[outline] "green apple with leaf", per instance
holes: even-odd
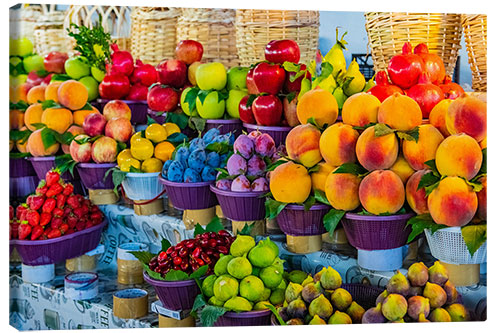
[[[197,94],[193,87],[189,87],[184,89],[181,95],[180,100],[181,108],[186,115],[191,116],[198,116],[198,113],[196,107]],[[191,100],[194,101],[193,110],[190,110],[189,107]],[[188,97],[188,100],[185,99]]]
[[[42,56],[40,55],[36,55],[36,54],[24,58],[23,61],[23,65],[26,72],[29,73],[33,71],[38,71],[43,70],[45,69],[44,64],[44,60]]]
[[[196,100],[196,108],[200,117],[207,119],[219,119],[224,115],[225,109],[226,104],[224,99],[220,92],[216,91],[204,91],[199,93]]]
[[[99,82],[102,82],[103,79],[106,74],[106,73],[97,67],[96,66],[92,66],[90,70],[91,70],[91,74],[93,78]]]
[[[88,63],[87,59],[81,56],[75,56],[70,58],[65,62],[64,67],[67,75],[71,77],[73,79],[77,80],[85,76],[89,76],[90,74],[90,67]]]
[[[239,66],[237,67],[232,67],[227,73],[227,88],[228,90],[239,89],[245,89],[247,88],[246,83],[246,79],[249,69],[248,67],[243,67]]]
[[[223,64],[216,62],[200,64],[196,70],[196,82],[198,86],[201,90],[219,90],[223,89],[226,85],[227,81],[227,75],[226,70]]]
[[[229,115],[233,118],[240,118],[239,113],[239,105],[242,98],[248,95],[248,91],[246,90],[233,89],[229,91],[229,95],[227,100],[226,103],[226,109]]]

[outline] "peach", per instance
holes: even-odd
[[[375,215],[384,214],[393,214],[399,211],[405,202],[405,191],[403,183],[397,174],[389,170],[375,170],[366,176],[361,182],[359,186],[359,198],[361,203],[365,210]]]
[[[351,125],[340,123],[335,123],[327,128],[321,135],[319,144],[321,155],[326,162],[333,166],[339,166],[345,163],[352,163],[356,162],[356,145],[359,135],[358,131],[354,129]]]
[[[422,177],[422,176],[432,171],[429,170],[418,170],[409,178],[406,184],[406,198],[408,203],[414,212],[418,214],[424,214],[429,212],[425,190],[424,188],[417,189]]]
[[[92,137],[103,134],[106,124],[106,120],[104,116],[102,114],[98,113],[93,113],[91,114],[86,116],[85,118],[82,126],[86,134]]]
[[[275,200],[286,203],[303,203],[309,196],[311,191],[312,183],[311,179],[306,168],[299,164],[290,161],[280,165],[270,173],[270,190]]]
[[[15,144],[18,151],[22,153],[26,153],[27,151],[27,144],[28,140],[27,139],[23,142],[25,143],[21,143],[21,140],[16,141]],[[19,129],[21,131],[26,131],[28,127],[24,126]]]
[[[388,169],[394,164],[398,156],[399,144],[396,135],[392,133],[383,136],[375,137],[375,128],[372,126],[363,131],[363,132],[359,137],[356,144],[356,155],[359,162],[364,168],[370,171],[378,169]]]
[[[24,114],[24,123],[27,127],[28,129],[32,131],[33,131],[37,129],[31,124],[40,123],[41,123],[41,118],[44,111],[40,103],[36,103],[31,105],[26,109],[26,110]]]
[[[32,133],[28,139],[26,148],[28,152],[30,152],[32,156],[36,157],[47,156],[51,156],[55,154],[59,149],[59,143],[55,143],[52,145],[46,148],[45,147],[42,140],[41,133],[42,129],[38,129]]]
[[[131,123],[129,119],[123,118],[113,118],[108,121],[105,127],[105,135],[110,137],[114,139],[119,142],[127,142],[133,134],[133,128]]]
[[[342,121],[346,124],[353,126],[363,127],[371,123],[376,123],[377,121],[378,110],[381,104],[378,98],[372,95],[365,92],[360,92],[349,97],[345,102],[342,108]]]
[[[27,83],[23,83],[13,88],[13,89],[12,93],[10,97],[10,101],[14,103],[21,101],[27,102],[27,95],[29,91],[32,87],[33,86]]]
[[[75,125],[73,125],[68,128],[67,132],[71,133],[73,136],[73,137],[77,135],[84,134],[83,128],[80,128],[82,127]],[[70,145],[62,144],[61,143],[61,148],[65,154],[69,154],[70,152]]]
[[[86,138],[91,138],[85,134],[81,134],[76,136],[74,140],[71,143],[69,147],[70,153],[74,161],[78,162],[85,163],[89,162],[92,158],[92,142],[87,142],[80,144],[75,140],[82,140]]]
[[[45,94],[44,96],[45,100],[52,100],[56,103],[60,103],[59,102],[57,95],[57,94],[59,87],[62,83],[62,81],[53,81],[46,86],[45,90]]]
[[[306,167],[312,167],[323,159],[322,158],[319,147],[321,132],[316,127],[310,124],[306,124],[302,125],[299,125],[293,128],[287,135],[285,143],[287,152],[290,158],[302,164]]]
[[[73,123],[73,116],[71,111],[67,109],[63,108],[48,108],[43,111],[41,118],[41,122],[47,126],[48,128],[52,129],[60,134],[64,133]]]
[[[480,146],[482,150],[483,149],[487,148],[487,138],[486,137],[480,142]]]
[[[379,123],[383,123],[396,130],[403,131],[409,131],[422,123],[422,112],[417,102],[416,102],[411,98],[399,93],[395,93],[384,100],[379,107],[377,118]]]
[[[28,91],[27,96],[27,100],[28,104],[40,103],[44,101],[45,101],[45,86],[40,85],[32,88]]]
[[[321,162],[318,164],[319,168],[316,172],[311,173],[312,187],[313,191],[317,189],[318,190],[325,192],[325,183],[327,178],[332,171],[333,171],[334,167],[329,164],[325,162]]]
[[[73,112],[73,115],[74,123],[79,126],[83,126],[84,121],[86,117],[90,114],[96,113],[100,113],[99,112],[95,107],[92,107],[92,110],[78,110]]]
[[[447,128],[446,123],[446,114],[450,104],[454,101],[450,99],[444,99],[434,106],[430,113],[429,118],[429,122],[439,130],[444,137],[451,135]]]
[[[463,177],[469,180],[477,174],[481,167],[483,157],[481,149],[478,143],[471,137],[463,133],[452,135],[443,140],[437,149],[435,158],[436,166],[440,174],[444,176],[456,176]]]
[[[486,136],[487,128],[487,108],[486,103],[475,97],[465,94],[456,99],[450,104],[446,114],[446,125],[450,134],[464,133],[472,137],[479,142],[483,140]]]
[[[487,177],[486,175],[479,178],[479,180],[483,186],[483,188],[478,192],[477,193],[478,202],[477,217],[481,220],[487,220]]]
[[[103,136],[96,140],[92,145],[92,150],[91,154],[92,156],[92,160],[96,163],[111,163],[116,161],[117,153],[117,142],[113,139],[107,136]]]
[[[10,129],[20,129],[24,124],[25,114],[21,110],[13,109],[9,111],[9,123]]]
[[[345,173],[330,173],[327,178],[325,184],[325,193],[328,200],[332,207],[338,210],[353,211],[360,205],[359,194],[359,186],[362,179],[356,175]]]
[[[121,117],[126,119],[131,120],[131,110],[128,105],[124,102],[120,100],[113,100],[111,101],[110,101],[104,106],[103,110],[103,114],[107,121],[111,120],[113,118]]]
[[[478,205],[478,199],[476,194],[468,184],[461,177],[451,176],[443,179],[435,189],[428,195],[428,205],[429,211],[433,219],[436,223],[452,227],[460,227],[470,222],[475,215]]]
[[[390,169],[392,171],[396,173],[401,179],[404,185],[406,183],[409,177],[415,173],[415,171],[407,161],[404,157],[404,156],[400,154],[397,159],[396,161]]]
[[[68,80],[63,82],[62,82],[58,89],[57,96],[59,103],[67,108],[71,110],[78,110],[84,107],[88,100],[88,93],[87,89],[84,84],[78,81],[74,80]]]
[[[330,125],[336,122],[338,115],[338,105],[336,99],[332,94],[325,90],[318,88],[309,91],[302,95],[297,104],[297,116],[301,124],[307,124],[309,118],[314,118],[319,127],[323,127],[325,124]]]
[[[423,163],[435,159],[436,151],[438,147],[444,139],[444,137],[438,129],[432,125],[428,124],[419,126],[419,136],[418,141],[403,140],[402,150],[405,158],[414,170],[421,170],[429,167]]]

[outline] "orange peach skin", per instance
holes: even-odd
[[[473,178],[478,172],[481,166],[483,157],[481,149],[478,143],[471,137],[463,133],[452,135],[443,140],[436,151],[436,156],[435,160],[437,169],[441,175],[450,176],[458,176],[463,177],[469,180]]]
[[[319,167],[318,171],[314,172],[310,174],[312,182],[312,187],[313,191],[317,189],[318,190],[325,192],[325,184],[326,180],[329,175],[334,169],[334,167],[325,162],[321,162],[318,165]]]
[[[403,131],[409,131],[422,123],[422,113],[418,104],[411,98],[399,93],[395,93],[384,100],[378,110],[378,122],[383,123],[396,130]]]
[[[419,126],[419,136],[418,141],[403,140],[403,153],[405,158],[414,170],[421,170],[429,167],[424,162],[435,159],[436,151],[438,147],[444,139],[444,138],[440,131],[432,125],[426,124]]]
[[[448,130],[451,134],[464,133],[472,137],[479,142],[486,138],[487,130],[487,110],[486,103],[476,97],[465,95],[462,96],[454,100],[450,105],[446,114],[446,125]]]
[[[351,125],[347,125],[342,123],[335,123],[327,128],[321,135],[319,146],[322,158],[328,163],[333,166],[339,166],[345,163],[352,163],[356,162],[356,145],[359,135],[358,131],[354,129]]]
[[[363,131],[363,132],[359,137],[356,144],[356,155],[359,162],[364,168],[370,171],[378,169],[388,169],[394,164],[398,156],[399,146],[395,133],[391,133],[383,136],[376,137],[375,134],[374,127],[372,126]]]
[[[338,210],[351,211],[356,209],[360,204],[359,193],[359,189],[361,178],[355,175],[346,173],[332,173],[326,178],[325,189],[325,193],[328,200],[332,207]]]
[[[275,200],[286,203],[301,203],[305,201],[310,194],[312,186],[312,182],[306,168],[303,166],[290,161],[279,166],[275,170],[271,171],[270,178],[270,190]]]
[[[406,184],[406,198],[408,203],[414,212],[418,214],[424,214],[429,212],[425,190],[424,188],[417,189],[423,175],[432,171],[428,170],[419,170],[414,173],[408,180]]]
[[[434,106],[430,113],[429,117],[429,121],[431,125],[435,126],[441,133],[445,137],[451,135],[446,126],[446,114],[450,104],[454,101],[450,99],[444,99]]]
[[[316,127],[310,124],[295,126],[287,135],[285,144],[287,152],[290,158],[302,164],[306,167],[311,167],[320,162],[322,159],[319,148],[321,132]]]
[[[359,198],[362,205],[368,212],[377,215],[386,213],[393,214],[400,210],[405,201],[405,189],[403,183],[397,174],[389,170],[376,170],[367,175],[361,182],[359,186]]]
[[[346,124],[353,126],[363,127],[371,123],[376,123],[377,121],[378,110],[381,104],[377,97],[374,96],[365,92],[361,92],[351,96],[347,99],[343,105],[342,112],[342,121]]]
[[[406,183],[409,177],[415,173],[415,171],[406,160],[402,154],[400,154],[397,159],[396,161],[390,169],[392,171],[396,173],[400,178],[404,184]]]

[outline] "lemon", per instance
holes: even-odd
[[[139,160],[145,160],[152,157],[154,152],[154,147],[151,141],[147,139],[143,138],[139,138],[132,142],[131,143],[131,153],[133,157]]]
[[[180,133],[181,131],[177,124],[173,123],[165,123],[162,125],[164,129],[165,129],[167,133],[167,137],[174,133]]]
[[[131,145],[136,139],[143,138],[142,133],[141,131],[135,133],[131,136],[130,141]]]
[[[154,157],[164,162],[171,159],[172,154],[175,149],[174,145],[169,142],[165,141],[161,142],[155,146],[154,153]]]
[[[121,165],[126,159],[133,158],[129,148],[122,150],[117,156],[117,163],[120,168]]]
[[[155,143],[158,143],[166,140],[167,136],[167,133],[165,129],[162,125],[158,124],[151,124],[146,128],[145,133],[146,138],[150,140]]]
[[[139,170],[141,169],[141,162],[138,160],[132,157],[131,157],[122,161],[120,166],[120,170],[126,172],[130,172],[130,170],[131,166]]]
[[[154,158],[149,158],[143,161],[141,169],[143,172],[148,173],[160,172],[162,169],[163,163],[159,159],[152,157]]]

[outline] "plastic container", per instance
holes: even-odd
[[[205,128],[204,132],[205,132],[213,128],[218,128],[221,134],[225,134],[230,132],[234,133],[235,137],[239,136],[242,132],[243,127],[240,119],[207,119],[206,121]]]
[[[406,244],[409,235],[411,231],[411,227],[406,227],[407,222],[415,213],[409,213],[405,214],[385,216],[363,215],[352,213],[346,213],[342,221],[343,226],[348,240],[350,244],[358,249],[366,250],[370,251],[375,250],[383,250],[397,248]]]
[[[217,205],[217,196],[210,190],[210,186],[215,182],[180,183],[168,181],[160,175],[159,180],[163,185],[167,192],[167,195],[175,208],[181,210],[197,210],[210,208]]]
[[[152,285],[155,290],[157,295],[164,307],[170,310],[191,310],[193,306],[195,298],[200,292],[199,288],[194,279],[181,281],[162,281],[151,278],[145,271],[144,274],[144,280],[148,283]]]
[[[132,200],[150,200],[155,198],[159,196],[163,190],[162,184],[159,182],[159,178],[160,172],[150,173],[137,173],[129,172],[126,176],[122,183],[123,188],[128,198]]]
[[[64,293],[66,298],[74,300],[87,300],[95,298],[98,294],[98,274],[91,272],[74,272],[76,273],[71,273],[65,276],[64,281]]]
[[[384,292],[384,288],[382,288],[365,284],[357,283],[347,283],[341,285],[341,288],[345,289],[352,295],[352,299],[366,310],[370,308],[375,306],[376,300],[380,293]]]
[[[271,323],[271,314],[272,314],[270,310],[260,310],[258,311],[252,311],[236,313],[231,311],[226,313],[222,316],[214,323],[214,326],[269,326]]]
[[[220,206],[225,217],[230,220],[237,221],[250,221],[263,220],[266,214],[265,205],[265,198],[261,197],[268,192],[243,192],[227,191],[216,188],[214,185],[210,185],[210,190],[215,193]]]
[[[118,246],[117,251],[117,282],[121,284],[139,284],[143,283],[143,268],[142,263],[132,254],[128,251],[146,251],[149,249],[147,244],[141,243],[125,243]]]
[[[285,234],[293,236],[305,236],[320,235],[326,233],[323,223],[323,217],[329,212],[330,208],[329,206],[322,204],[318,204],[314,205],[307,211],[304,210],[304,206],[288,204],[277,216],[277,221],[280,228]]]
[[[113,189],[114,185],[112,180],[112,176],[111,171],[106,177],[106,172],[117,165],[116,163],[105,163],[101,164],[91,163],[80,163],[76,165],[80,176],[81,181],[86,188],[94,190],[95,189]]]
[[[443,262],[457,265],[462,264],[481,264],[487,262],[487,242],[484,242],[471,258],[471,256],[463,239],[460,227],[451,227],[437,230],[434,234],[431,234],[430,230],[426,229],[424,230],[431,253],[435,258]]]
[[[39,180],[37,176],[29,176],[13,178],[11,176],[9,179],[9,194],[11,198],[19,198],[24,197],[30,194],[34,193],[38,185]]]
[[[262,133],[266,133],[270,135],[273,139],[276,147],[281,145],[285,145],[286,138],[289,132],[291,131],[292,127],[270,126],[262,126],[254,124],[243,123],[243,127],[249,132],[254,130],[258,130]]]
[[[161,113],[158,112],[160,111],[155,111],[148,108],[147,111],[147,116],[151,117],[154,121],[160,124],[166,123],[165,122],[166,118],[166,114],[165,112]]]
[[[33,266],[22,264],[21,266],[22,274],[22,278],[24,282],[33,283],[46,283],[54,279],[55,275],[55,264],[41,265]]]
[[[64,261],[68,259],[80,256],[97,247],[100,241],[103,228],[107,225],[107,221],[105,220],[98,225],[67,235],[52,239],[30,241],[32,240],[12,240],[10,241],[16,248],[24,264],[32,266],[52,264]]]
[[[148,106],[147,101],[123,100],[122,101],[128,105],[131,110],[131,123],[135,125],[136,124],[147,124],[147,114]],[[106,99],[97,99],[97,103],[99,104],[98,110],[102,111],[104,107],[110,100]]]
[[[35,170],[34,169],[30,161],[25,157],[21,158],[9,158],[9,170],[10,172],[9,177],[12,178],[17,178],[31,176],[36,176]]]
[[[378,271],[393,271],[399,269],[403,266],[403,262],[406,252],[407,246],[403,246],[397,248],[382,250],[367,250],[357,249],[357,264],[361,267],[369,270]]]

